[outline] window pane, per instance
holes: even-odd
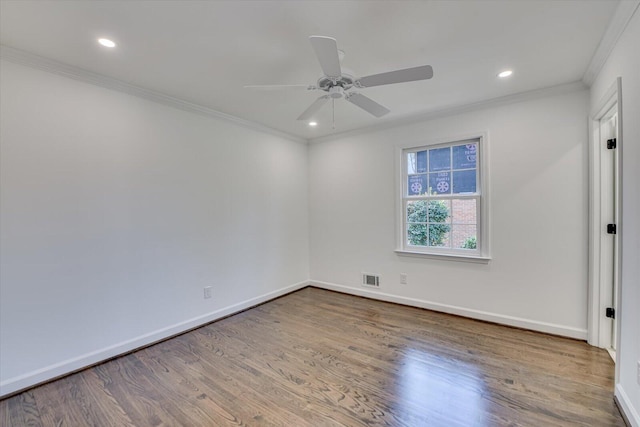
[[[451,169],[450,158],[451,149],[448,146],[447,148],[433,149],[429,151],[429,171],[433,172]]]
[[[426,174],[424,175],[409,175],[408,178],[407,188],[409,196],[425,194],[428,188],[427,183],[427,178]]]
[[[429,224],[428,230],[429,232],[429,246],[442,247],[450,247],[451,240],[450,235],[451,226],[447,224]]]
[[[464,193],[476,193],[476,169],[471,169],[473,170],[455,171],[453,173],[453,193],[457,194]]]
[[[451,194],[450,177],[450,172],[439,172],[437,173],[429,173],[429,185],[431,194]]]
[[[427,171],[427,151],[425,150],[426,151],[421,151],[416,153],[417,155],[417,172],[420,173],[426,173]]]
[[[476,199],[452,199],[452,222],[455,224],[477,224],[477,220]]]
[[[477,225],[457,225],[453,224],[452,227],[452,247],[460,249],[468,249],[472,250],[476,249]]]
[[[425,150],[419,152],[407,153],[407,173],[412,174],[427,173],[427,151]]]
[[[415,174],[416,172],[416,153],[407,153],[407,160],[406,158],[407,164],[407,173],[410,174]]]
[[[428,202],[425,200],[420,200],[416,201],[411,201],[407,202],[407,223],[426,223],[428,218],[427,213],[427,206]]]
[[[427,246],[428,232],[428,228],[427,224],[419,224],[409,223],[407,226],[407,244],[415,246]]]
[[[453,146],[453,169],[463,169],[476,168],[476,164],[477,144],[464,144],[464,145]]]
[[[428,200],[428,222],[433,223],[447,223],[451,222],[451,218],[450,214],[451,210],[451,202],[448,200]]]

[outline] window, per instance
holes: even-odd
[[[460,141],[406,148],[401,151],[402,172],[401,207],[402,212],[401,237],[401,245],[398,252],[487,259],[486,227],[484,219],[483,178],[484,169],[481,160],[483,153],[482,137]]]

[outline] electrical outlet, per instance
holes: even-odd
[[[400,284],[407,284],[407,274],[405,273],[400,273]]]
[[[210,286],[206,287],[204,287],[204,298],[207,299],[211,298],[212,296],[212,287]]]

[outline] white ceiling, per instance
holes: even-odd
[[[398,1],[50,1],[2,0],[0,4],[0,42],[5,45],[98,73],[248,120],[306,139],[310,139],[508,95],[581,80],[619,2],[610,0]],[[331,125],[331,104],[327,104],[317,115],[317,129],[295,119],[321,94],[312,91],[251,91],[242,87],[251,84],[314,84],[322,73],[307,37],[311,35],[334,36],[346,54],[342,64],[359,76],[427,64],[433,65],[434,79],[359,90],[392,111],[379,120],[342,99],[335,102],[335,130]],[[115,40],[119,46],[111,51],[96,44],[98,36]],[[512,68],[515,74],[504,81],[495,77],[499,70]]]

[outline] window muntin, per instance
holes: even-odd
[[[403,207],[402,249],[415,252],[477,256],[481,255],[480,216],[481,209],[480,152],[480,138],[443,144],[405,149],[402,153],[403,170],[402,209]]]

